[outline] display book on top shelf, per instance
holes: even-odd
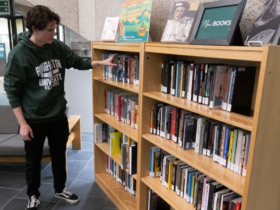
[[[276,46],[267,46],[260,48],[234,47],[206,46],[196,46],[155,43],[142,43],[139,45],[140,69],[139,104],[140,109],[139,114],[141,119],[139,123],[138,135],[137,194],[136,199],[128,201],[127,198],[119,198],[123,193],[116,187],[110,187],[106,184],[107,178],[104,173],[105,169],[105,156],[95,147],[95,169],[95,174],[97,182],[119,209],[147,209],[149,187],[175,209],[193,209],[192,205],[186,203],[183,198],[178,197],[176,193],[166,189],[160,184],[159,178],[153,178],[149,176],[150,147],[158,146],[177,158],[236,192],[242,196],[242,209],[277,209],[277,194],[279,190],[276,184],[280,184],[278,174],[280,169],[279,164],[275,161],[279,144],[277,140],[278,129],[277,123],[279,113],[276,102],[280,100],[277,91],[278,79],[280,72],[277,58],[280,54],[280,48]],[[221,110],[211,110],[206,106],[184,99],[167,95],[161,92],[160,86],[161,82],[161,64],[167,59],[186,60],[191,60],[195,63],[221,63],[242,66],[256,66],[257,68],[252,107],[254,114],[252,118],[235,113],[231,113]],[[150,134],[150,126],[151,110],[156,102],[163,102],[180,108],[251,132],[251,141],[246,178],[213,162],[207,157],[196,153],[192,150],[184,151],[176,144],[160,137]],[[104,98],[104,93],[100,93],[102,88],[111,89],[115,88],[93,80],[93,99],[99,96]],[[124,45],[117,47],[117,43],[110,46],[92,42],[93,52],[109,50],[123,49]],[[100,102],[94,100],[94,113],[104,113],[104,103],[101,99]],[[94,117],[95,122],[100,122],[100,118]],[[136,201],[132,208],[127,206]]]

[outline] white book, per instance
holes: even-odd
[[[193,74],[194,72],[193,73],[194,64],[190,64],[190,66],[188,68],[188,79],[187,83],[188,81],[187,92],[187,99],[191,101],[192,91]],[[193,69],[192,70],[192,71],[189,70]]]
[[[229,95],[231,86],[233,73],[232,71],[232,67],[228,67],[228,71],[226,85],[226,90],[225,94],[224,99],[222,102],[222,109],[226,111],[227,110],[227,106],[229,99]]]
[[[200,117],[197,121],[197,126],[196,135],[195,148],[195,152],[199,153],[200,143],[201,126],[205,122],[206,118]]]
[[[222,106],[222,101],[224,85],[225,77],[227,70],[227,66],[217,66],[216,75],[216,77],[214,81],[213,99],[213,106],[210,106],[211,109],[216,110],[220,110]]]
[[[239,169],[240,160],[241,156],[242,148],[243,132],[242,130],[239,130],[238,135],[237,141],[236,152],[235,160],[234,165],[234,172],[238,173]]]
[[[106,17],[102,33],[101,37],[101,41],[109,41],[118,42],[118,34],[119,24],[120,18],[118,17]]]

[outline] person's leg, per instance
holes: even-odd
[[[69,130],[68,121],[66,117],[64,119],[54,122],[49,126],[48,127],[47,135],[50,148],[50,152],[52,160],[52,168],[54,179],[54,186],[55,192],[62,192],[65,187],[66,177],[66,170],[65,166],[66,162],[65,154],[66,150],[66,145],[68,138],[69,134]]]
[[[34,195],[35,195],[37,199],[40,195],[39,189],[40,185],[41,160],[42,158],[43,147],[46,136],[45,128],[44,124],[29,124],[33,132],[34,138],[30,141],[25,141],[26,161],[26,171],[27,191],[27,195],[30,197]]]

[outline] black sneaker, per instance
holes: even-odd
[[[31,196],[28,202],[28,204],[26,210],[37,210],[38,205],[39,207],[40,202],[36,197],[34,194],[33,196]]]
[[[59,193],[55,193],[55,197],[58,198],[59,198],[63,199],[72,204],[78,203],[80,200],[80,199],[77,195],[72,193],[68,191],[67,192],[67,188],[64,188],[63,192]]]

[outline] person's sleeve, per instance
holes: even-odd
[[[70,48],[66,45],[64,45],[65,52],[66,58],[66,68],[72,68],[72,67],[78,70],[87,70],[92,69],[91,62],[91,60],[84,60],[79,57],[79,56],[72,52]]]
[[[6,68],[6,72],[4,78],[4,90],[6,91],[8,99],[10,104],[13,109],[21,106],[21,102],[20,95],[24,85],[26,83],[27,79],[27,69],[23,68],[15,59],[8,59],[8,62]]]

